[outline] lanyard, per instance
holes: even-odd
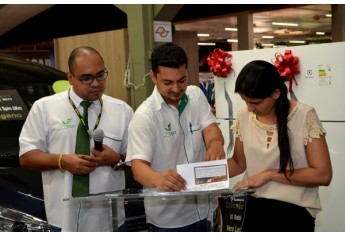
[[[74,110],[78,116],[83,125],[89,136],[89,139],[91,139],[91,133],[86,124],[79,111],[73,102],[70,96],[70,88],[68,91],[68,97],[69,101],[72,106]],[[93,130],[96,130],[99,124],[101,118],[103,106],[103,101],[101,97],[99,100],[101,105],[101,109],[97,119]],[[86,112],[85,110],[84,112]]]

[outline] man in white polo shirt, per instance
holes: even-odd
[[[78,202],[63,202],[63,198],[71,198],[73,194],[72,187],[76,177],[84,175],[89,181],[85,185],[89,185],[86,195],[121,190],[125,188],[125,171],[114,171],[113,166],[121,160],[126,151],[127,145],[127,130],[129,122],[133,114],[132,108],[124,102],[104,94],[108,72],[102,57],[95,49],[87,46],[83,46],[73,49],[68,60],[69,70],[67,77],[72,86],[69,90],[43,98],[35,102],[22,129],[19,140],[20,146],[20,163],[22,167],[38,170],[42,172],[45,207],[48,222],[51,226],[51,231],[112,231],[114,226],[109,215],[108,203],[83,204]],[[84,124],[81,128],[87,132],[88,136],[85,143],[89,142],[87,154],[79,152],[75,147],[78,127],[80,123]],[[103,151],[96,150],[93,146],[94,142],[91,134],[97,129],[104,130]],[[123,204],[119,205],[118,223],[119,231],[125,231]],[[88,117],[85,121],[81,114],[85,112],[82,106],[83,100],[91,103],[88,109]]]
[[[130,160],[135,179],[146,188],[154,188],[164,191],[171,192],[182,191],[185,187],[185,181],[176,171],[176,165],[197,162],[221,159],[226,158],[223,147],[224,141],[217,120],[213,114],[205,96],[200,88],[196,86],[188,86],[188,80],[187,71],[188,61],[185,51],[177,45],[172,43],[167,43],[158,47],[152,51],[150,76],[155,84],[154,90],[151,96],[138,107],[129,126],[129,134],[127,153],[127,161]],[[213,207],[210,203],[197,198],[193,199],[186,199],[157,201],[146,197],[145,202],[146,217],[150,231],[208,231],[207,222]]]

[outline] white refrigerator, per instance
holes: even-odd
[[[317,216],[315,230],[321,232],[334,232],[345,231],[345,158],[345,100],[343,96],[345,88],[345,63],[343,58],[345,57],[345,42],[332,43],[302,46],[273,48],[267,49],[237,51],[229,52],[232,56],[232,72],[225,78],[215,77],[215,99],[216,115],[220,122],[220,126],[225,139],[225,143],[224,148],[230,158],[232,154],[234,137],[229,128],[236,117],[239,108],[243,103],[239,95],[234,93],[234,87],[237,76],[244,65],[253,60],[264,60],[273,63],[276,61],[276,55],[285,55],[286,50],[291,50],[292,55],[299,58],[298,66],[301,72],[295,75],[298,86],[293,82],[291,97],[314,107],[327,132],[326,137],[330,153],[333,170],[333,178],[331,184],[326,187],[320,187],[320,197],[323,210]],[[235,184],[243,175],[230,179],[230,185]],[[289,86],[288,81],[285,85]]]

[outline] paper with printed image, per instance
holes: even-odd
[[[194,163],[187,164],[177,165],[177,171],[187,182],[186,189],[183,191],[196,191],[224,189],[229,188],[229,177],[227,161],[226,158],[222,160],[210,161]]]

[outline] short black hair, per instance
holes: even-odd
[[[158,67],[161,66],[169,67],[174,68],[178,68],[182,65],[186,66],[187,69],[188,65],[188,61],[186,53],[183,48],[173,43],[166,43],[161,45],[154,49],[151,55],[151,68],[155,75],[156,74],[158,73]]]

